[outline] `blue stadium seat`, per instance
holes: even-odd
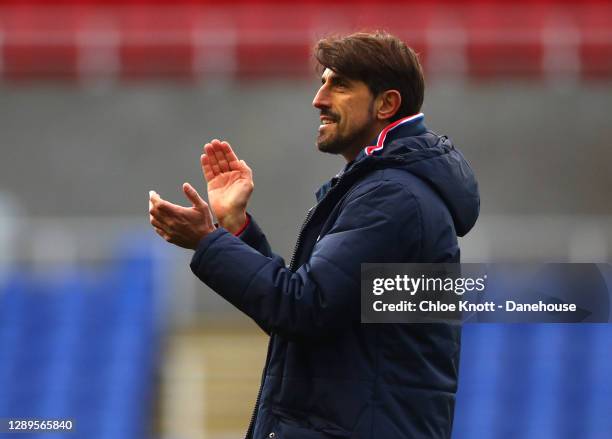
[[[54,271],[52,276],[37,275],[26,270],[17,270],[12,273],[0,292],[0,418],[71,419],[75,422],[76,434],[55,435],[37,434],[19,434],[20,438],[48,437],[128,439],[148,437],[148,432],[161,324],[154,313],[159,294],[152,280],[154,264],[147,245],[139,244],[120,248],[111,264],[95,271],[81,267],[72,267]],[[15,436],[0,433],[1,439]]]

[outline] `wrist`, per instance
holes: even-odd
[[[249,220],[245,210],[244,212],[234,215],[229,215],[222,218],[218,218],[220,225],[231,233],[237,235],[241,233],[247,225]]]

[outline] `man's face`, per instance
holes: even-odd
[[[365,83],[358,80],[350,80],[329,69],[325,69],[322,76],[322,84],[313,101],[313,106],[319,110],[321,123],[318,130],[316,145],[320,151],[335,154],[350,155],[350,151],[357,151],[365,146],[368,141],[378,134],[374,112],[374,97]]]

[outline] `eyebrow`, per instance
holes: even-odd
[[[333,85],[348,85],[348,78],[335,74],[337,75],[331,76],[327,81],[323,76],[321,79],[322,84],[324,84],[328,81]]]

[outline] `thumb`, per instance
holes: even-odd
[[[247,164],[244,160],[240,160],[241,163],[251,177],[252,179],[252,170]]]
[[[186,196],[192,203],[194,207],[203,208],[207,207],[207,205],[196,190],[196,189],[192,187],[189,183],[183,183],[183,190]]]

